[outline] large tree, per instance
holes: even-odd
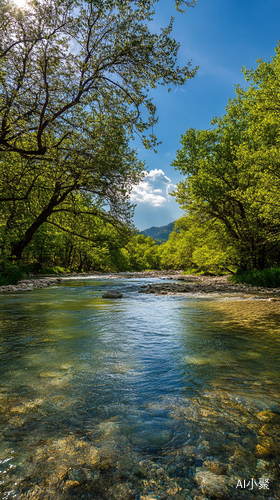
[[[74,219],[79,215],[99,217],[122,230],[131,223],[131,207],[128,198],[131,187],[140,180],[145,165],[138,161],[129,144],[135,133],[139,135],[146,147],[155,147],[156,139],[152,131],[148,138],[144,133],[156,123],[155,108],[149,96],[149,89],[158,85],[181,85],[196,73],[189,66],[178,68],[176,61],[179,44],[171,38],[172,22],[158,34],[150,31],[149,24],[154,14],[154,1],[105,0],[89,2],[77,0],[30,0],[26,8],[20,10],[8,2],[1,4],[0,37],[0,199],[2,203],[1,242],[3,253],[19,260],[39,228],[46,223],[55,224],[70,232],[70,220],[64,228],[60,213],[67,213]],[[84,215],[80,202],[80,197],[87,197],[87,209]],[[189,2],[176,1],[177,8]]]
[[[171,36],[172,22],[158,34],[151,32],[147,23],[153,19],[155,1],[119,1],[85,2],[81,0],[42,0],[30,0],[26,9],[20,10],[8,3],[2,5],[0,15],[0,151],[12,151],[27,156],[43,156],[52,149],[57,148],[72,134],[73,130],[83,132],[83,122],[79,118],[82,110],[84,115],[106,110],[125,121],[131,132],[140,134],[147,147],[156,145],[153,133],[146,139],[142,133],[156,122],[155,108],[148,95],[148,90],[159,84],[181,85],[195,74],[195,69],[191,70],[189,64],[181,69],[175,64],[179,45]],[[56,140],[50,140],[49,133]]]
[[[182,147],[172,164],[187,176],[178,186],[177,199],[183,208],[190,214],[195,214],[210,221],[219,221],[218,227],[224,228],[220,235],[224,243],[228,242],[232,263],[242,268],[262,268],[273,265],[279,265],[280,249],[280,205],[278,200],[280,172],[279,152],[280,140],[279,99],[280,53],[278,48],[275,56],[268,64],[260,60],[257,70],[244,70],[245,76],[252,84],[246,89],[237,86],[235,98],[229,101],[225,115],[221,118],[212,120],[213,129],[199,130],[189,129],[181,139]]]
[[[5,161],[0,162],[3,183],[0,187],[0,195],[3,201],[1,213],[2,217],[2,250],[20,260],[24,249],[28,246],[38,229],[47,222],[71,233],[74,219],[80,216],[87,218],[102,219],[124,231],[131,221],[131,205],[129,201],[130,190],[141,178],[143,170],[143,163],[138,161],[134,153],[129,146],[129,139],[118,119],[99,118],[93,123],[93,132],[88,124],[87,135],[82,136],[78,133],[73,133],[52,159],[45,157],[40,161],[33,159],[19,158],[17,153],[5,154]],[[86,235],[81,228],[75,234],[94,241],[95,235]],[[60,214],[64,214],[63,221]]]

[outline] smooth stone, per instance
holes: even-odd
[[[198,469],[196,474],[195,479],[204,495],[221,499],[225,499],[229,498],[229,493],[227,485],[227,478],[222,475],[217,475],[207,470],[203,469]]]
[[[75,469],[69,469],[68,474],[68,480],[72,482],[77,482],[80,484],[85,484],[87,481],[87,477],[85,473],[82,468],[79,468]]]
[[[257,445],[255,455],[259,458],[269,458],[271,455],[271,451],[265,448],[261,445]]]

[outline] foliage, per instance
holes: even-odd
[[[0,136],[0,150],[8,152],[16,152],[22,155],[37,158],[61,149],[68,137],[87,134],[92,116],[100,113],[116,117],[132,133],[138,133],[147,147],[155,147],[156,139],[153,133],[147,138],[142,134],[157,122],[155,107],[148,95],[148,87],[155,88],[157,84],[166,85],[181,85],[196,72],[190,69],[190,62],[185,68],[179,68],[176,63],[179,44],[170,37],[173,21],[158,34],[151,32],[147,24],[153,19],[155,2],[137,1],[84,2],[80,0],[44,0],[40,2],[30,0],[26,9],[20,9],[7,2],[0,6],[0,41],[0,111],[1,115]],[[95,129],[90,132],[96,137]]]
[[[258,270],[254,269],[254,270],[243,271],[239,269],[237,271],[234,275],[230,277],[230,281],[234,283],[244,283],[255,286],[260,287],[264,287],[273,288],[280,287],[280,268],[275,268],[271,269]]]
[[[0,261],[23,261],[38,271],[44,266],[82,269],[92,267],[106,269],[117,267],[121,248],[125,246],[133,228],[132,221],[133,207],[128,200],[132,187],[140,181],[144,172],[144,163],[139,161],[129,142],[138,134],[147,148],[155,148],[157,141],[153,131],[147,138],[146,133],[157,122],[156,109],[149,96],[149,89],[161,85],[181,85],[195,74],[196,69],[178,67],[176,62],[179,45],[171,36],[173,21],[158,34],[150,31],[156,1],[102,0],[85,2],[78,0],[43,0],[39,2],[30,0],[26,8],[20,9],[10,2],[4,1],[0,6]],[[176,6],[193,5],[194,2],[175,0]]]
[[[7,262],[2,264],[0,271],[0,286],[13,285],[17,284],[18,281],[24,276],[24,272],[25,270],[21,267],[11,263]]]
[[[113,5],[117,5],[124,6],[125,4],[132,3],[136,6],[141,5],[145,5],[146,9],[150,9],[158,0],[135,0],[132,2],[128,2],[125,0],[91,0],[91,3],[95,6],[101,8],[108,7],[112,7]],[[183,7],[184,5],[190,7],[191,7],[195,6],[196,2],[196,0],[191,1],[185,0],[175,0],[175,4],[176,10],[181,11],[179,12],[184,12]]]
[[[126,270],[136,271],[158,269],[160,268],[160,259],[159,248],[155,241],[151,237],[140,234],[131,239],[124,249],[122,250],[122,254],[126,259],[127,265]]]
[[[244,270],[252,268],[260,269],[280,265],[280,205],[278,200],[280,172],[279,155],[280,134],[279,109],[280,49],[276,48],[276,57],[267,63],[260,61],[257,69],[248,71],[244,68],[245,78],[252,83],[248,89],[236,88],[236,97],[230,100],[223,117],[214,119],[211,123],[214,128],[207,130],[190,129],[181,137],[182,149],[178,152],[172,165],[187,177],[178,186],[176,197],[182,208],[191,216],[200,218],[203,224],[209,225],[218,252],[223,249],[226,266],[235,266]],[[193,253],[198,264],[208,251],[210,242],[206,242],[206,248],[201,247]],[[212,257],[216,260],[214,245]]]
[[[59,266],[55,266],[57,267],[43,267],[40,272],[39,274],[55,274],[53,275],[59,274],[63,274],[67,273],[67,270]]]
[[[222,227],[217,221],[213,222],[205,217],[200,217],[196,214],[183,217],[175,222],[175,230],[171,233],[167,242],[161,246],[161,264],[163,268],[172,269],[181,269],[191,271],[194,273],[212,273],[219,274],[225,270],[230,271],[229,267],[230,263],[228,256],[229,250],[229,242],[225,243],[221,238]]]
[[[73,137],[66,141],[70,151],[62,152],[51,161],[44,158],[41,162],[20,157],[17,153],[4,154],[0,160],[0,170],[2,174],[2,184],[0,181],[0,197],[6,201],[1,204],[1,218],[2,250],[20,260],[23,252],[43,223],[51,224],[74,234],[94,240],[93,236],[87,235],[80,228],[90,223],[90,218],[94,221],[103,220],[113,224],[124,232],[128,231],[126,226],[131,224],[132,206],[129,202],[129,193],[133,186],[142,178],[143,164],[137,160],[134,152],[129,147],[128,138],[123,129],[115,119],[110,123],[104,118],[99,117],[98,122],[99,137],[95,140],[88,137]],[[70,147],[79,140],[80,154]]]
[[[120,252],[121,248],[128,242],[130,236],[130,232],[121,233],[111,225],[101,220],[97,217],[89,217],[83,215],[73,220],[72,218],[59,220],[64,226],[62,230],[58,224],[46,224],[41,226],[28,246],[27,246],[23,255],[23,261],[32,265],[33,272],[43,272],[47,268],[51,268],[56,272],[59,268],[63,270],[57,272],[74,271],[85,271],[96,270],[103,271],[116,270],[117,266],[115,262],[116,255]],[[77,233],[82,232],[82,237]]]

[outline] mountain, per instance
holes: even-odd
[[[140,234],[144,234],[145,236],[149,236],[156,240],[163,242],[167,241],[168,238],[170,233],[172,232],[174,228],[175,222],[171,222],[170,224],[164,226],[158,227],[153,226],[138,233]]]

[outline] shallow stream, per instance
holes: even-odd
[[[217,294],[201,296],[158,296],[139,293],[141,285],[158,280],[138,279],[67,279],[60,285],[29,292],[3,294],[0,298],[0,348],[1,362],[0,417],[0,499],[14,499],[175,500],[207,500],[241,498],[280,499],[280,315],[279,302]],[[101,294],[110,289],[123,291],[123,299],[103,299]]]

